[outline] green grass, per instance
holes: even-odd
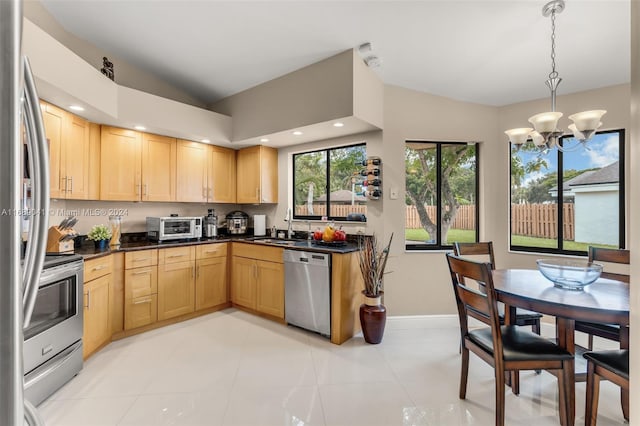
[[[530,247],[557,248],[557,241],[553,239],[536,238],[532,237],[513,235],[512,238],[512,245]],[[608,248],[618,248],[617,246],[600,244],[582,243],[571,241],[564,241],[563,246],[564,250],[588,252],[588,246],[592,246]]]
[[[447,239],[449,244],[453,243],[454,241],[463,242],[475,242],[475,230],[470,230],[450,229],[447,235]],[[424,242],[429,240],[429,234],[423,229],[405,229],[405,240],[410,241]]]
[[[553,239],[538,238],[514,235],[512,238],[512,245],[518,246],[531,247],[557,248],[557,241]],[[447,235],[448,244],[451,244],[456,241],[461,242],[475,242],[475,230],[470,230],[450,229]],[[564,250],[587,252],[590,245],[598,247],[613,248],[617,248],[616,246],[599,244],[581,243],[570,241],[564,241]],[[423,229],[405,229],[405,241],[425,242],[429,240],[429,234]]]

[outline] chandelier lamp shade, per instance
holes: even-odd
[[[553,0],[545,5],[542,10],[543,17],[551,17],[552,28],[551,39],[551,54],[552,70],[546,81],[551,93],[551,111],[537,114],[527,119],[533,127],[516,128],[505,131],[511,143],[519,147],[530,140],[544,152],[554,147],[561,151],[569,151],[581,146],[586,147],[586,143],[602,125],[601,118],[607,112],[604,110],[593,110],[576,113],[568,117],[573,123],[567,126],[579,143],[570,148],[561,146],[558,142],[558,138],[563,135],[563,131],[558,128],[558,122],[564,113],[556,111],[556,96],[557,88],[562,80],[556,70],[555,57],[555,23],[556,15],[562,12],[566,6],[564,0]]]

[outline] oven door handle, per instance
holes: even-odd
[[[29,326],[35,303],[46,250],[47,234],[47,216],[49,212],[49,168],[47,140],[34,79],[28,59],[24,57],[24,100],[23,109],[28,148],[33,155],[29,155],[29,163],[32,173],[32,191],[33,213],[29,225],[29,235],[25,255],[22,289],[23,289],[24,329]]]

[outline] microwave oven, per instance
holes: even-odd
[[[163,241],[193,239],[202,238],[202,217],[189,217],[172,216],[168,217],[146,217],[147,231],[147,237],[149,240],[162,242]]]

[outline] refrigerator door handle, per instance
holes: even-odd
[[[26,399],[24,401],[24,407],[25,421],[27,425],[32,426],[45,426],[45,424],[34,405]]]
[[[32,172],[32,191],[33,211],[29,225],[29,237],[26,248],[23,275],[23,282],[24,328],[28,327],[33,312],[46,250],[49,204],[49,161],[47,141],[34,80],[28,59],[24,56],[24,100],[23,109],[25,126],[27,134],[27,143],[31,153],[29,161]]]

